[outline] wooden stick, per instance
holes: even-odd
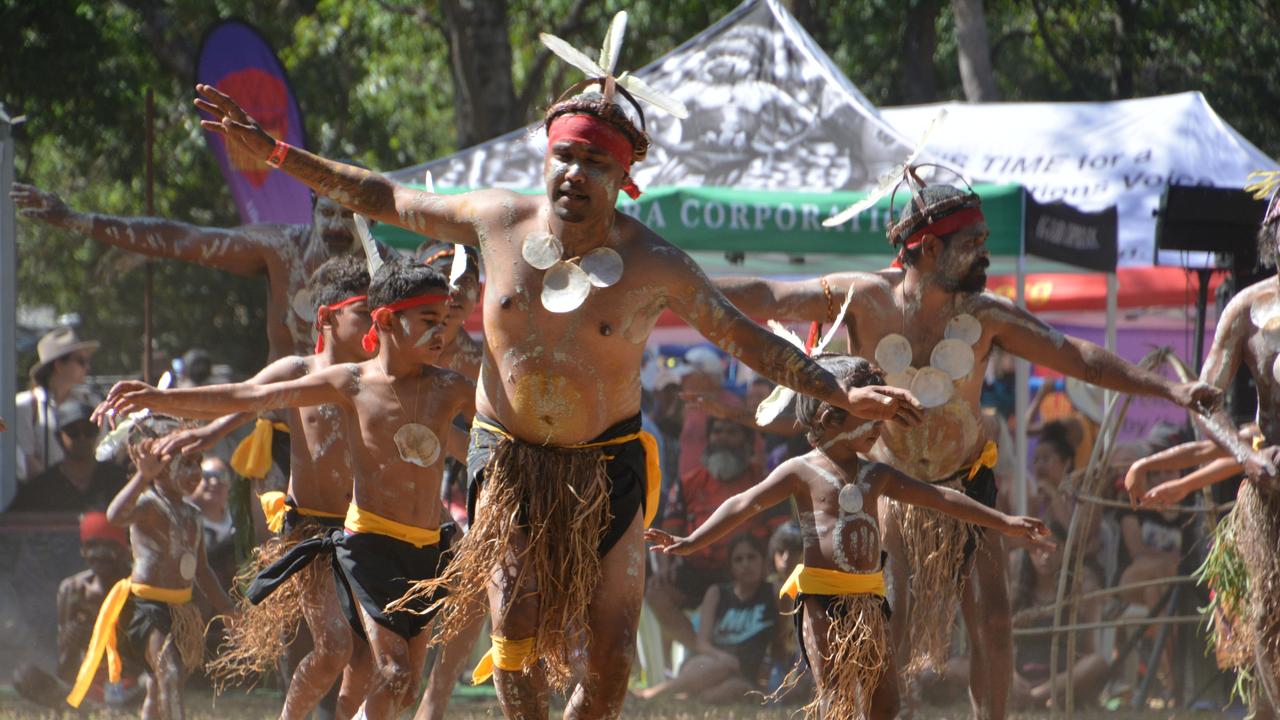
[[[1168,584],[1186,583],[1195,582],[1195,578],[1191,576],[1173,576],[1169,577],[1144,581],[1104,588],[1065,600],[1066,604],[1104,597],[1132,590]],[[1048,613],[1058,609],[1058,605],[1046,605],[1019,611],[1023,613],[1039,615]]]
[[[1133,509],[1129,502],[1108,499],[1092,495],[1080,493],[1072,493],[1068,496],[1081,502],[1112,508]],[[1234,500],[1220,505],[1196,506],[1178,506],[1167,509],[1176,509],[1180,512],[1197,513],[1216,513],[1220,511],[1226,511],[1234,507]],[[1166,508],[1140,508],[1156,511]]]
[[[1014,629],[1012,635],[1017,636],[1030,636],[1116,627],[1122,627],[1167,624],[1188,624],[1206,622],[1206,617],[1199,615],[1189,615],[1185,616],[1170,616],[1166,617],[1158,616],[1150,618],[1121,618],[1114,620],[1053,627],[1028,628]]]

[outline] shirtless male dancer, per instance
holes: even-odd
[[[1266,447],[1257,452],[1242,443],[1227,411],[1221,410],[1199,425],[1244,466],[1250,478],[1240,486],[1233,518],[1236,546],[1246,566],[1249,588],[1244,621],[1248,628],[1245,634],[1251,642],[1256,686],[1253,699],[1256,716],[1274,718],[1280,713],[1280,487],[1275,476],[1280,455],[1280,445],[1273,444],[1280,436],[1280,274],[1241,289],[1228,304],[1218,322],[1214,340],[1201,373],[1202,380],[1224,391],[1229,388],[1242,365],[1247,368],[1257,387],[1257,424]],[[1273,194],[1258,235],[1258,258],[1264,266],[1275,266],[1280,249],[1280,193]]]
[[[301,542],[263,575],[280,582],[321,552],[331,549],[340,600],[354,631],[368,641],[379,677],[364,699],[364,713],[371,718],[393,717],[416,696],[425,657],[429,614],[386,611],[386,606],[406,593],[414,581],[434,577],[445,566],[451,525],[443,528],[439,488],[446,448],[460,456],[462,442],[451,442],[452,419],[460,413],[470,416],[475,386],[459,374],[432,365],[443,348],[442,335],[449,309],[446,279],[430,268],[396,260],[381,267],[369,288],[368,304],[373,306],[373,324],[364,346],[379,353],[363,363],[338,364],[286,381],[262,385],[246,383],[161,391],[134,381],[118,382],[99,409],[99,415],[148,407],[188,415],[250,411],[331,404],[338,406],[359,441],[348,444],[353,457],[354,487],[343,530]],[[425,600],[412,610],[422,611],[431,603]]]
[[[786,282],[749,278],[726,278],[716,282],[729,300],[752,316],[825,323],[834,320],[841,299],[851,287],[855,294],[844,320],[851,354],[874,357],[891,385],[910,388],[925,407],[923,423],[913,426],[887,424],[868,456],[921,480],[958,489],[993,508],[996,502],[994,441],[986,435],[979,402],[985,366],[992,347],[1111,390],[1161,397],[1188,408],[1212,407],[1219,401],[1221,392],[1202,383],[1176,384],[1135,366],[1089,342],[1067,337],[1001,297],[983,292],[989,260],[985,244],[988,233],[977,194],[942,184],[913,189],[911,200],[887,236],[899,255],[894,267],[874,273],[840,273],[806,281]],[[958,595],[969,637],[973,666],[987,669],[970,677],[972,710],[979,718],[1004,718],[1012,673],[1011,622],[1006,580],[1006,561],[1001,538],[932,511],[890,503],[884,521],[889,564],[893,631],[899,654],[898,667],[912,673],[927,664],[939,669],[946,663]]]
[[[311,649],[296,663],[286,694],[281,718],[302,718],[312,711],[347,665],[353,651],[351,633],[338,604],[329,572],[295,578],[289,592],[281,591],[244,609],[238,623],[230,627],[231,648],[215,661],[216,675],[255,674],[269,669],[284,649],[281,643],[293,635],[300,613],[312,638]],[[338,404],[292,408],[285,413],[290,439],[290,476],[287,494],[263,502],[270,528],[281,534],[267,541],[257,556],[258,571],[265,568],[299,542],[328,528],[341,527],[350,501],[353,471],[347,423]],[[346,254],[327,259],[314,273],[306,294],[315,302],[316,336],[313,355],[281,357],[246,382],[261,385],[296,379],[336,365],[364,361],[373,355],[361,345],[372,324],[367,298],[369,277],[363,255]],[[201,450],[211,447],[236,428],[259,416],[249,411],[220,417],[201,427],[176,433],[162,440],[159,449],[168,456]],[[362,698],[350,698],[351,688],[363,685],[357,678],[339,704],[357,706]]]
[[[197,105],[215,117],[203,125],[358,212],[444,241],[478,247],[488,275],[484,301],[485,349],[469,465],[477,500],[470,530],[445,576],[450,595],[442,623],[446,636],[479,611],[478,589],[487,586],[495,640],[493,655],[499,698],[508,717],[539,718],[548,714],[548,677],[560,691],[577,684],[565,713],[570,718],[617,717],[625,694],[644,581],[643,520],[657,508],[646,482],[652,441],[639,433],[640,367],[646,341],[660,313],[668,307],[733,356],[779,382],[870,419],[915,419],[918,411],[905,390],[873,387],[842,391],[834,377],[788,343],[758,327],[729,304],[688,256],[615,207],[619,188],[638,193],[627,171],[647,151],[648,139],[610,98],[592,92],[557,104],[548,111],[549,142],[544,197],[491,189],[446,197],[412,189],[379,176],[278,143],[226,95],[201,84]]]

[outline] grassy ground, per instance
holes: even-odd
[[[796,708],[764,708],[748,704],[724,706],[710,706],[694,702],[673,700],[662,702],[642,703],[629,700],[621,717],[633,720],[791,720]],[[238,720],[269,720],[278,716],[281,700],[279,694],[263,692],[248,695],[229,693],[215,700],[208,692],[193,691],[187,697],[187,717],[191,720],[212,720],[216,718],[234,718]],[[1195,713],[1184,711],[1113,712],[1090,710],[1074,714],[1081,720],[1165,720],[1171,718],[1221,718],[1224,714],[1216,712]],[[491,696],[459,697],[450,705],[449,720],[491,720],[502,717]],[[55,717],[52,712],[21,701],[8,688],[0,689],[0,720],[11,720]],[[969,716],[966,706],[946,709],[927,707],[916,715],[917,720],[962,720]],[[1048,713],[1021,713],[1011,716],[1013,720],[1037,720],[1048,717]],[[89,718],[118,718],[123,716],[100,712],[79,716]]]

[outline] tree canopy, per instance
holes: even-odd
[[[389,170],[436,157],[532,121],[566,83],[560,63],[551,62],[536,38],[545,29],[583,46],[595,43],[612,13],[624,8],[632,15],[621,67],[640,67],[709,25],[738,4],[733,0],[441,0],[432,4],[402,0],[277,0],[267,3],[244,0],[0,0],[0,103],[29,121],[17,129],[17,178],[59,193],[76,209],[135,216],[143,212],[143,111],[148,88],[156,97],[155,209],[161,215],[208,226],[237,224],[235,207],[201,136],[192,103],[195,54],[204,31],[222,18],[238,17],[255,25],[271,41],[295,85],[313,151]],[[872,103],[885,105],[966,98],[958,57],[976,35],[956,32],[956,19],[984,15],[994,92],[1001,100],[1105,100],[1199,89],[1222,116],[1272,157],[1280,152],[1280,44],[1280,7],[1268,0],[1219,0],[1191,3],[1168,0],[987,0],[909,0],[791,0],[787,5]],[[141,364],[142,262],[74,235],[23,222],[19,224],[19,304],[81,314],[83,335],[102,340],[95,371],[129,373]],[[244,373],[255,370],[267,356],[262,313],[265,283],[169,261],[155,263],[155,341],[161,353],[176,354],[197,345]]]

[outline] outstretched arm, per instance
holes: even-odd
[[[1022,516],[1010,516],[975,501],[962,493],[916,480],[887,465],[878,464],[874,472],[884,479],[883,494],[900,502],[930,508],[970,523],[995,529],[1003,534],[1029,541],[1033,545],[1047,545],[1042,537],[1049,534],[1049,529],[1039,519]]]
[[[99,421],[114,415],[123,415],[147,408],[157,412],[184,417],[218,416],[239,412],[260,412],[268,410],[336,403],[347,405],[357,390],[356,376],[360,371],[358,365],[339,365],[294,380],[264,385],[243,383],[165,390],[159,390],[138,381],[122,381],[113,386],[107,397],[94,412],[94,419]]]
[[[717,278],[714,284],[733,305],[751,317],[767,317],[782,320],[829,322],[833,320],[832,314],[837,312],[849,285],[854,281],[851,273],[797,281],[781,281],[762,278],[742,277]],[[827,283],[827,291],[823,286],[823,280]]]
[[[447,196],[409,188],[381,175],[350,165],[331,161],[297,147],[289,147],[278,169],[303,182],[318,193],[365,216],[450,243],[478,245],[473,207],[477,193]],[[265,163],[276,148],[276,141],[230,97],[210,85],[196,85],[199,96],[194,102],[199,109],[213,116],[213,120],[201,120],[203,129],[222,134],[228,143],[234,143]]]
[[[1153,372],[1145,370],[1090,342],[1063,335],[1026,311],[1001,299],[991,300],[988,306],[976,312],[980,320],[993,326],[993,339],[1002,348],[1017,356],[1095,385],[1120,392],[1160,397],[1196,412],[1206,412],[1220,404],[1222,391],[1200,382],[1176,384]]]
[[[241,275],[254,275],[265,271],[268,246],[247,236],[243,229],[208,228],[156,217],[124,217],[78,212],[68,206],[55,194],[27,184],[15,183],[10,194],[22,217],[87,236],[100,243],[149,256],[180,260]]]
[[[645,539],[667,554],[688,555],[703,549],[728,534],[746,520],[790,497],[801,489],[802,482],[790,469],[790,463],[783,463],[760,483],[728,499],[700,526],[685,538],[679,538],[659,529],[650,529],[645,532]]]
[[[1210,439],[1180,444],[1135,461],[1128,470],[1124,480],[1125,488],[1131,500],[1131,506],[1136,507],[1138,502],[1147,492],[1147,475],[1152,472],[1175,470],[1180,471],[1190,467],[1195,467],[1230,455]]]
[[[842,390],[834,377],[796,347],[753,322],[723,296],[691,258],[681,253],[679,261],[670,263],[667,282],[669,304],[673,311],[697,330],[732,356],[777,383],[803,394],[818,398],[862,418],[872,420],[895,420],[913,424],[921,418],[919,405],[907,390],[886,386],[872,386]]]
[[[1165,482],[1148,491],[1141,497],[1140,505],[1145,508],[1158,508],[1175,506],[1193,492],[1236,476],[1243,472],[1243,467],[1231,457],[1221,457],[1183,477]]]

